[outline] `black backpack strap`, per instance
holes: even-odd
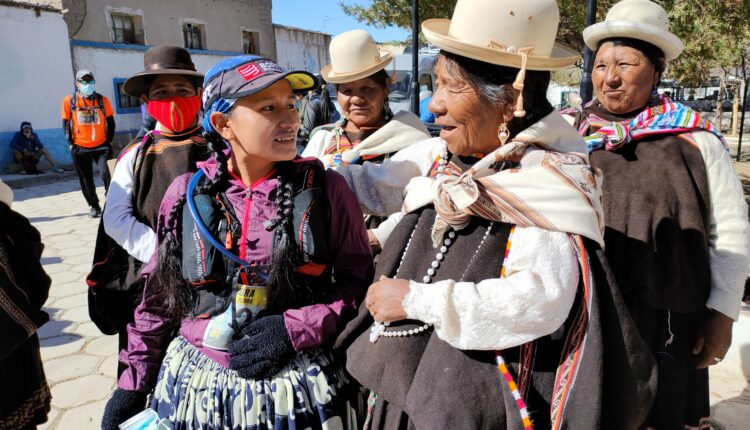
[[[94,100],[94,107],[98,109],[102,110],[103,113],[106,113],[104,107],[103,101],[103,97],[100,93],[95,93]],[[71,113],[78,109],[77,103],[78,93],[71,93],[70,106]]]

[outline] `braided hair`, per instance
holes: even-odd
[[[281,162],[277,164],[278,177],[278,185],[275,192],[275,203],[277,207],[277,217],[267,225],[267,229],[277,229],[267,290],[267,313],[280,313],[287,309],[303,306],[312,302],[314,296],[312,287],[305,277],[297,275],[296,271],[300,258],[294,237],[293,211],[294,207],[294,186],[288,180],[291,163]],[[152,282],[159,287],[160,293],[164,295],[164,303],[168,312],[176,317],[188,316],[193,306],[194,290],[185,281],[182,276],[181,219],[187,196],[183,195],[175,203],[167,218],[167,227],[159,233],[160,245],[157,264],[152,276]],[[216,175],[198,186],[194,193],[212,195],[219,192],[228,175],[228,158],[225,153],[226,142],[216,134],[211,132],[204,132],[210,153],[217,162]]]
[[[289,181],[291,162],[278,162],[277,166],[278,176],[277,175],[278,185],[276,189],[275,203],[277,207],[277,214],[276,219],[269,223],[269,227],[276,229],[274,245],[274,250],[267,288],[267,311],[271,313],[278,313],[290,308],[300,307],[313,302],[314,298],[314,291],[307,278],[297,274],[297,268],[300,264],[300,256],[296,242],[293,216],[294,210],[294,185]]]

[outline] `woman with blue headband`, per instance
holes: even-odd
[[[102,428],[114,428],[144,407],[147,394],[153,392],[151,407],[170,428],[284,429],[289,428],[349,428],[355,426],[345,373],[326,347],[355,313],[372,276],[372,259],[362,217],[356,199],[337,172],[325,171],[319,161],[296,157],[296,136],[300,124],[293,93],[315,87],[315,78],[307,72],[285,72],[270,60],[250,55],[223,60],[206,74],[203,96],[203,128],[214,158],[199,164],[199,172],[178,177],[166,193],[160,209],[158,226],[159,252],[143,270],[147,278],[143,298],[135,313],[135,322],[128,327],[129,347],[120,353],[120,361],[127,366],[104,413]]]

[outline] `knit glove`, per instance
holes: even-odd
[[[146,398],[147,394],[138,392],[125,390],[118,388],[107,403],[103,415],[101,425],[102,430],[118,430],[118,425],[145,409]]]
[[[284,322],[283,315],[274,315],[260,318],[246,326],[242,331],[244,337],[229,344],[230,359],[229,367],[237,372],[242,377],[248,379],[268,379],[280,371],[296,354]]]

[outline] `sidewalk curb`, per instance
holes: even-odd
[[[0,175],[0,180],[13,189],[18,189],[34,187],[56,182],[77,178],[77,173],[74,171],[67,171],[60,173],[50,171],[43,174],[33,175],[10,174],[4,175]]]

